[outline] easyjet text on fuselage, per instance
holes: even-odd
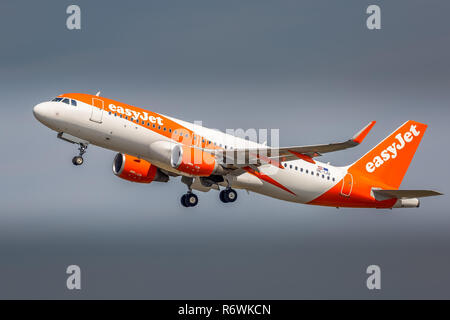
[[[163,125],[163,120],[161,117],[157,116],[157,117],[150,115],[146,112],[141,112],[133,110],[112,104],[109,104],[108,109],[115,113],[117,113],[122,114],[126,116],[131,117],[135,119],[140,119],[144,121],[148,121],[152,123],[156,123],[159,125]]]

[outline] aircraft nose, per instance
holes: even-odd
[[[42,103],[38,104],[33,107],[33,113],[35,117],[35,118],[39,119],[40,115],[41,117],[43,107]]]
[[[51,109],[50,111],[49,105],[45,102],[37,104],[33,108],[33,113],[36,119],[42,122],[49,118]]]

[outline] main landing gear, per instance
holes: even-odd
[[[182,182],[188,186],[188,192],[181,197],[180,202],[183,207],[195,207],[198,203],[198,197],[192,192],[192,188],[193,178],[183,176],[181,179]],[[236,201],[238,196],[236,191],[230,187],[227,179],[227,185],[226,189],[222,190],[219,195],[220,200],[225,203],[231,203]]]
[[[233,189],[231,187],[230,180],[229,182],[228,178],[225,178],[227,185],[226,189],[221,191],[219,195],[220,200],[224,203],[231,203],[236,201],[237,199],[237,192]]]
[[[189,192],[183,195],[182,194],[181,201],[182,206],[187,207],[193,207],[197,205],[198,203],[198,199],[197,195],[196,195],[190,191]]]
[[[88,145],[83,143],[80,143],[79,146],[79,155],[74,157],[72,160],[72,163],[76,166],[82,165],[84,162],[83,156],[86,152]]]
[[[182,182],[186,184],[188,188],[188,192],[181,197],[181,202],[182,206],[187,207],[193,207],[197,205],[198,203],[198,197],[192,192],[192,188],[193,178],[183,176],[181,180]]]
[[[219,195],[220,200],[225,203],[234,202],[236,201],[237,197],[237,193],[234,189],[230,188],[228,188],[226,189],[221,191]]]

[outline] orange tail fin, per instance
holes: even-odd
[[[406,122],[351,166],[351,170],[358,170],[370,179],[382,182],[397,189],[400,185],[419,144],[426,130],[427,125],[410,120]]]

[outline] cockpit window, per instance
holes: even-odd
[[[51,101],[58,102],[62,100],[62,98],[55,97],[57,98],[55,98]]]
[[[70,104],[70,102],[68,98],[64,98],[62,101],[63,103]]]
[[[73,106],[77,106],[77,102],[75,100],[71,100],[71,105]]]

